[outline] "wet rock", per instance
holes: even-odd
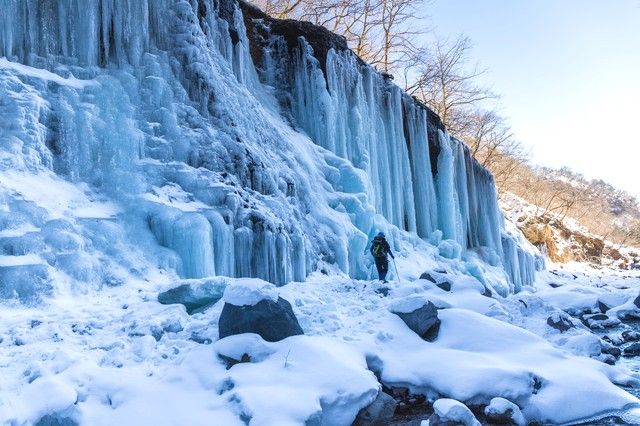
[[[371,404],[360,411],[357,416],[353,425],[356,426],[383,426],[389,424],[394,415],[396,408],[398,404],[393,397],[382,391],[380,391],[375,399]]]
[[[548,316],[547,323],[548,325],[553,328],[560,331],[562,333],[567,331],[570,329],[575,327],[572,322],[570,318],[564,315],[557,313],[555,313],[549,317]]]
[[[429,301],[421,307],[410,312],[405,312],[391,311],[400,317],[408,327],[426,341],[432,342],[437,338],[441,322],[438,317],[437,308],[433,303]]]
[[[493,398],[488,406],[484,409],[484,413],[488,421],[493,424],[502,425],[507,425],[524,426],[526,423],[520,409],[517,405],[506,399],[502,398]]]
[[[219,335],[221,339],[228,336],[246,333],[254,333],[259,335],[265,340],[271,342],[279,341],[291,336],[304,334],[293,311],[290,303],[284,299],[279,297],[276,303],[269,299],[262,300],[254,305],[236,306],[226,302],[219,319]]]

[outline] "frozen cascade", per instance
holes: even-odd
[[[2,274],[34,270],[43,286],[51,274],[72,287],[114,285],[151,267],[174,270],[184,279],[218,275],[262,278],[278,284],[302,280],[321,265],[333,265],[357,279],[370,277],[370,259],[363,253],[372,233],[379,228],[389,230],[395,245],[402,239],[428,238],[438,229],[464,249],[488,249],[484,260],[503,263],[514,289],[531,282],[536,269],[535,256],[504,230],[491,175],[471,158],[467,149],[441,129],[434,115],[348,51],[333,46],[322,51],[303,38],[287,39],[275,31],[259,40],[245,5],[231,0],[63,0],[0,0],[0,168],[7,178],[0,182],[0,256],[15,256],[16,265],[0,266]],[[67,212],[53,205],[37,206],[37,197],[25,204],[15,189],[24,176],[34,176],[53,187],[64,185],[78,197],[67,201]],[[80,199],[109,205],[99,213],[79,211]],[[62,226],[69,240],[49,240],[45,234]],[[125,260],[133,247],[141,253],[135,260]],[[107,236],[116,236],[126,243],[112,244]],[[308,137],[292,129],[290,122],[304,130]],[[90,264],[81,274],[73,268]]]

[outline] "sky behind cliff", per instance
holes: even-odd
[[[640,197],[640,107],[640,0],[539,0],[534,2],[525,0],[427,0],[425,11],[430,17],[430,26],[438,35],[453,38],[462,33],[470,37],[474,45],[472,56],[488,71],[481,79],[501,96],[502,113],[509,118],[516,135],[530,150],[533,163],[558,167],[566,165],[590,178],[601,178]]]

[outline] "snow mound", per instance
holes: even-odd
[[[466,426],[481,426],[480,422],[475,417],[468,407],[458,401],[451,399],[442,398],[435,401],[433,405],[434,411],[443,422],[451,422],[455,424],[460,424]]]
[[[272,284],[259,279],[236,279],[224,289],[223,300],[227,303],[237,306],[253,306],[264,300],[270,300],[274,302],[278,302],[279,294],[278,289]]]

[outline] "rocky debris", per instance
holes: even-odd
[[[388,394],[382,391],[380,391],[374,401],[368,406],[360,410],[352,426],[383,426],[388,424],[393,417],[397,406],[396,400]]]
[[[433,406],[434,412],[428,420],[430,426],[451,426],[455,425],[474,426],[482,426],[470,409],[460,402],[452,399],[439,399],[434,402]]]
[[[602,337],[602,340],[613,345],[618,346],[623,345],[621,344],[625,343],[625,339],[622,336],[616,335],[606,335]]]
[[[640,355],[640,342],[635,342],[625,348],[624,349],[622,353],[624,357],[635,357]]]
[[[552,314],[547,320],[547,324],[551,327],[561,332],[562,333],[567,331],[570,329],[575,327],[572,322],[570,318],[564,315],[557,313]]]
[[[254,333],[259,335],[265,340],[271,342],[279,341],[291,336],[304,334],[293,311],[290,303],[279,296],[276,302],[269,299],[264,299],[254,305],[237,306],[226,302],[219,319],[219,335],[221,339],[228,336],[246,333]]]
[[[493,424],[502,425],[509,425],[522,426],[527,425],[520,409],[517,405],[506,399],[497,397],[491,400],[489,405],[483,410],[487,420],[488,421]]]
[[[225,286],[221,281],[217,280],[199,280],[195,282],[183,284],[169,290],[163,292],[158,295],[158,301],[162,304],[181,304],[185,306],[188,314],[192,315],[196,313],[202,312],[220,300],[223,294]]]
[[[393,311],[392,312],[400,317],[408,327],[426,341],[432,342],[437,338],[441,322],[438,317],[437,307],[430,301],[419,308],[407,313],[403,312]]]

